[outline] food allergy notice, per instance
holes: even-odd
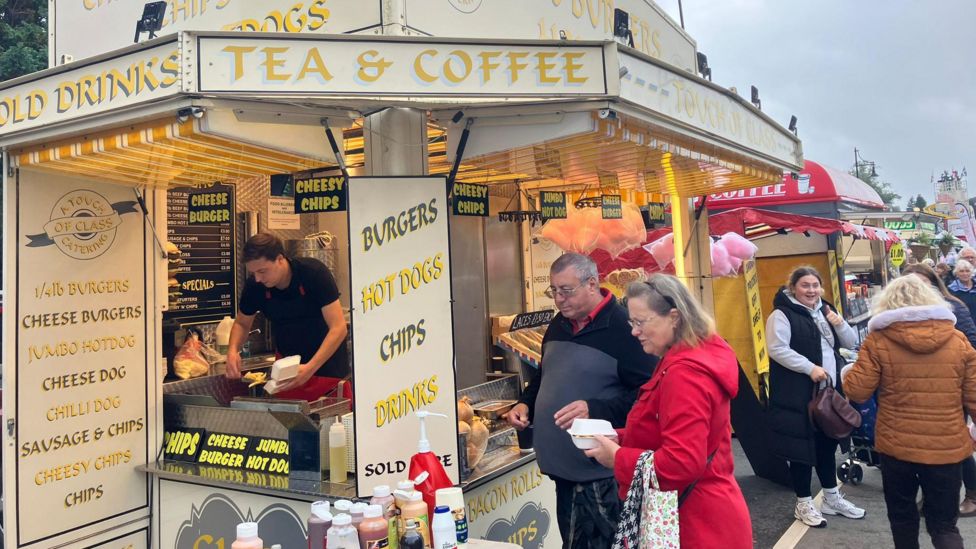
[[[178,256],[171,251],[169,259],[169,284],[170,306],[164,317],[183,323],[191,323],[215,321],[227,316],[234,316],[236,295],[234,214],[235,210],[235,189],[231,186],[216,184],[205,188],[177,188],[167,191],[168,240],[179,250]]]

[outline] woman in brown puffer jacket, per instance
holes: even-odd
[[[873,307],[868,336],[861,347],[857,362],[843,372],[843,386],[848,397],[855,402],[866,401],[878,390],[878,407],[875,447],[880,454],[883,485],[889,520],[896,549],[918,547],[919,516],[916,499],[919,486],[924,492],[927,529],[936,549],[964,547],[956,524],[961,478],[961,462],[973,453],[974,445],[964,421],[963,406],[970,415],[976,415],[976,353],[962,333],[954,329],[955,317],[942,297],[918,277],[907,276],[892,281],[880,295]]]

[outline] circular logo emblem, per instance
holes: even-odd
[[[473,13],[479,9],[483,0],[449,0],[449,3],[457,10],[463,13]]]
[[[65,195],[59,199],[52,210],[50,222],[45,225],[45,231],[60,251],[72,258],[84,260],[96,258],[110,248],[116,237],[117,229],[121,222],[119,215],[105,198],[99,194],[89,190],[76,190]]]

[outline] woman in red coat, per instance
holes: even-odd
[[[639,456],[646,450],[654,450],[654,466],[661,489],[683,494],[690,489],[679,510],[680,539],[682,548],[753,548],[751,523],[747,506],[733,474],[734,462],[731,448],[730,403],[738,389],[738,366],[734,351],[715,332],[714,323],[677,278],[655,274],[648,282],[632,284],[627,291],[627,303],[633,335],[638,338],[645,352],[662,357],[653,375],[640,390],[637,401],[628,416],[625,428],[619,431],[619,443],[599,436],[600,446],[585,453],[607,467],[614,469],[623,500],[630,485]]]

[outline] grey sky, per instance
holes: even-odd
[[[903,208],[909,195],[921,192],[930,203],[934,199],[930,179],[933,172],[968,167],[971,196],[976,195],[976,31],[976,0],[683,0],[686,30],[697,40],[699,50],[707,55],[716,84],[735,87],[747,98],[751,84],[758,86],[764,111],[786,127],[791,114],[796,115],[806,158],[845,170],[852,168],[855,146],[867,160],[876,162],[879,174],[903,197],[896,204]],[[678,21],[678,0],[658,0],[658,4]]]

